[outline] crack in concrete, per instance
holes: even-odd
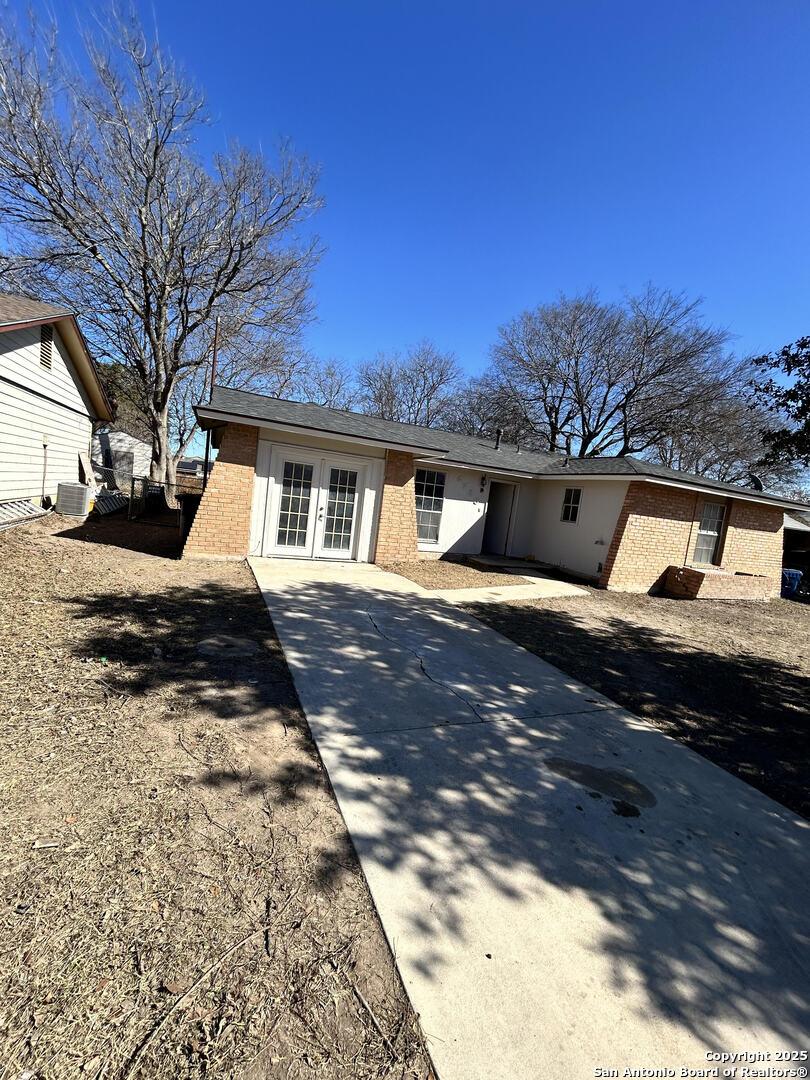
[[[473,703],[451,685],[435,677],[427,670],[424,659],[419,652],[383,631],[369,610],[365,613],[377,634],[385,640],[408,652],[418,661],[421,672],[429,681],[452,694],[468,708],[480,723],[512,723],[535,719],[551,719],[556,717],[596,712],[621,708],[613,703],[590,700],[593,707],[586,707],[552,713],[534,712],[524,716],[512,715],[491,716],[483,715]],[[421,724],[406,728],[375,729],[374,734],[386,734],[399,731],[411,731],[424,730],[438,727],[457,726],[459,722],[450,720],[443,724]]]
[[[423,658],[417,651],[384,633],[368,609],[365,613],[377,634],[394,645],[407,651],[418,661],[422,674],[432,683],[448,691],[465,705],[481,723],[487,722],[487,718],[481,715],[476,706],[449,684],[432,676],[425,666],[425,662]]]

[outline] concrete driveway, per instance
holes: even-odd
[[[712,1069],[707,1053],[771,1053],[767,1067],[785,1066],[773,1056],[779,1051],[807,1049],[810,1030],[810,825],[596,693],[442,601],[422,596],[405,579],[366,567],[251,560],[411,1000],[420,1017],[441,1080],[571,1080],[637,1069]]]

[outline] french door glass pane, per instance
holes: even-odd
[[[323,542],[324,549],[343,551],[349,552],[351,546],[351,537],[356,503],[357,483],[357,472],[344,469],[331,468],[330,473]]]
[[[285,462],[283,474],[277,536],[277,545],[284,547],[302,548],[306,547],[311,498],[313,467],[304,463]]]

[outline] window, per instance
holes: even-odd
[[[694,562],[706,564],[719,562],[719,551],[725,514],[725,505],[721,503],[706,502],[703,507],[694,554]]]
[[[52,363],[53,327],[49,325],[42,325],[40,329],[40,365],[51,371]]]
[[[581,499],[582,489],[570,488],[566,488],[562,507],[561,522],[577,523]]]
[[[445,477],[443,473],[430,470],[418,469],[415,476],[417,531],[418,540],[433,543],[438,543],[444,495]]]

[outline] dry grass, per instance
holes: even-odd
[[[526,584],[525,580],[507,568],[501,569],[491,568],[483,569],[466,561],[463,557],[451,558],[427,559],[380,564],[382,569],[398,574],[429,590],[447,589],[484,588]]]
[[[405,998],[343,825],[302,717],[272,626],[244,565],[185,563],[124,550],[132,535],[120,520],[78,530],[54,517],[0,535],[2,628],[0,682],[4,711],[0,750],[3,903],[0,952],[0,1076],[90,1080],[117,1078],[309,1077],[328,1078],[427,1077],[430,1071],[418,1027]]]

